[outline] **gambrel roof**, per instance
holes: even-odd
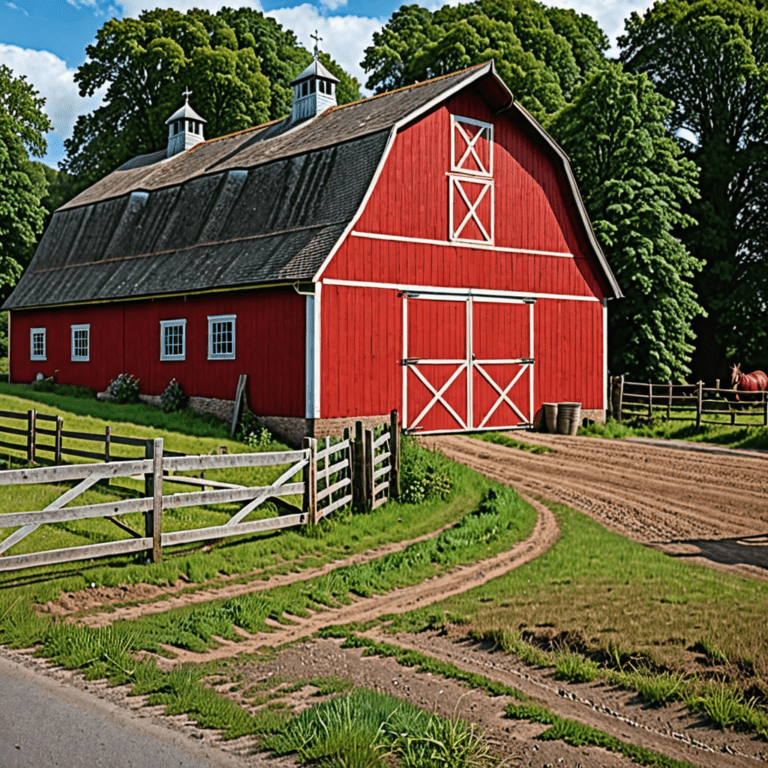
[[[202,143],[167,160],[165,150],[130,160],[56,211],[31,263],[3,308],[12,309],[103,301],[312,280],[361,211],[396,131],[471,83],[498,109],[513,107],[533,123],[562,159],[592,246],[615,296],[622,295],[594,236],[564,153],[516,103],[491,63],[351,104],[331,108],[311,121],[291,125],[289,118]]]

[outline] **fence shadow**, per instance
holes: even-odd
[[[663,545],[664,551],[672,557],[685,558],[702,557],[719,564],[730,565],[746,565],[762,568],[768,571],[768,533],[750,536],[722,539],[680,539],[655,543]],[[699,551],[672,552],[668,550],[669,545],[682,545],[693,548]]]

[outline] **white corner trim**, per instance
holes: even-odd
[[[321,316],[321,292],[322,284],[318,283],[315,287],[315,294],[305,294],[305,418],[312,419],[320,417],[320,360],[321,338],[320,332]]]
[[[12,312],[10,309],[8,312],[8,327],[7,331],[8,337],[8,364],[9,368],[8,377],[8,382],[13,383],[11,366],[12,356],[11,352],[12,332],[11,326],[12,318]]]
[[[605,297],[602,301],[603,345],[603,410],[607,411],[608,405],[608,328],[608,301]]]
[[[208,360],[224,360],[236,358],[236,315],[231,314],[229,315],[222,315],[208,316]],[[220,353],[214,353],[213,348],[213,344],[212,325],[217,322],[224,323],[231,322],[232,326],[232,352]]]

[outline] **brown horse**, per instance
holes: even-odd
[[[740,364],[731,367],[732,373],[731,385],[734,391],[744,393],[756,393],[768,390],[768,375],[762,371],[756,371],[749,374],[743,374],[740,369]],[[745,397],[745,400],[753,398]],[[738,394],[735,398],[739,399]]]

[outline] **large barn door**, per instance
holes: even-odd
[[[422,432],[459,431],[468,429],[468,378],[469,336],[467,326],[467,303],[463,297],[448,297],[419,294],[404,294],[403,299],[403,424],[405,428]]]
[[[533,304],[517,300],[506,301],[476,297],[472,301],[472,426],[476,429],[505,429],[528,426],[533,422]]]
[[[406,293],[403,297],[403,425],[405,429],[424,433],[529,427],[533,417],[533,304],[522,300]]]

